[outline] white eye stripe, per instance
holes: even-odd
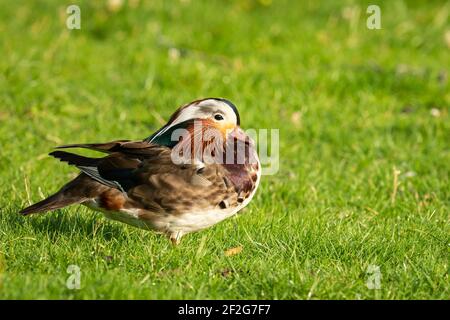
[[[233,109],[227,104],[222,101],[217,100],[213,99],[209,99],[188,105],[182,109],[181,109],[179,114],[168,127],[167,129],[179,123],[183,122],[187,120],[198,118],[202,119],[211,118],[217,121],[221,121],[226,120],[229,122],[237,124],[238,119]],[[214,118],[217,114],[221,115],[223,119],[219,120]]]

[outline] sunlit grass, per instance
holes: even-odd
[[[365,24],[367,3],[354,1],[315,1],[308,4],[298,1],[124,1],[122,6],[112,8],[107,1],[78,1],[82,15],[81,31],[65,29],[66,5],[59,1],[2,1],[0,13],[0,262],[0,298],[105,299],[148,298],[349,299],[449,299],[449,187],[450,151],[449,91],[449,2],[378,1],[382,10],[382,30],[368,30]],[[238,216],[205,231],[186,236],[176,249],[163,237],[108,220],[79,205],[44,215],[20,217],[17,210],[50,194],[75,175],[77,171],[45,155],[57,144],[145,138],[162,125],[178,105],[209,95],[227,97],[239,107],[244,128],[280,128],[280,169],[277,175],[264,177],[254,201]],[[81,268],[81,290],[66,289],[67,267],[73,263]],[[382,277],[380,290],[367,289],[368,265],[379,265]],[[225,256],[226,249],[242,246],[240,254]]]

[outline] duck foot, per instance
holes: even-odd
[[[179,231],[170,234],[170,240],[174,246],[176,246],[180,243],[181,239],[184,234],[183,232]]]

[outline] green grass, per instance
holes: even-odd
[[[299,1],[147,1],[128,1],[117,11],[108,11],[106,1],[70,1],[81,5],[81,31],[65,29],[65,5],[60,1],[0,1],[0,28],[0,299],[126,299],[234,298],[271,299],[449,299],[449,257],[450,87],[449,83],[450,49],[450,1],[313,1],[303,4]],[[145,138],[159,127],[178,106],[194,99],[218,95],[232,100],[240,110],[243,128],[280,128],[280,171],[274,176],[264,176],[257,195],[243,213],[208,230],[186,236],[176,249],[163,237],[109,220],[79,205],[44,215],[21,217],[17,210],[52,193],[76,174],[76,170],[46,156],[56,144]],[[366,29],[366,5],[378,3],[382,11],[382,30]],[[81,290],[66,289],[67,268],[71,263],[81,267]],[[366,285],[368,265],[379,265],[382,276],[380,290],[369,290]],[[228,258],[223,251],[242,245],[244,251]],[[394,190],[394,169],[400,171],[396,196]]]

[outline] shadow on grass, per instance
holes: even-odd
[[[14,210],[2,211],[1,218],[8,228],[14,229],[23,228],[30,228],[34,230],[35,234],[46,235],[51,239],[54,240],[61,236],[70,238],[72,237],[85,239],[102,237],[101,238],[108,242],[114,240],[127,238],[128,236],[122,226],[108,221],[98,213],[88,212],[81,207],[73,207],[77,212],[70,212],[70,209],[63,209],[41,214],[35,214],[28,216],[23,216]]]

